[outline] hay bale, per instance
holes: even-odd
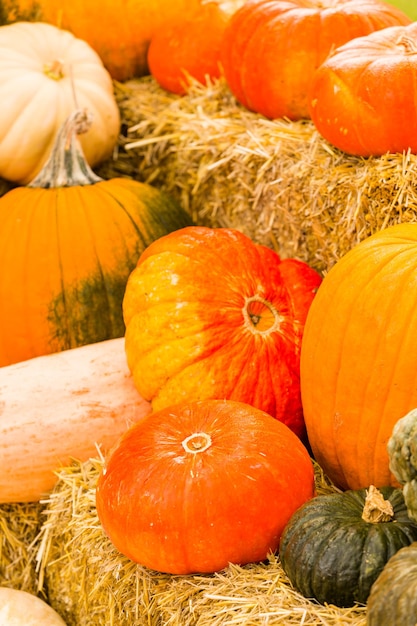
[[[263,624],[301,624],[334,626],[338,624],[364,626],[366,622],[366,607],[343,609],[332,606],[323,606],[307,600],[294,590],[281,567],[278,556],[270,555],[269,561],[240,567],[235,565],[213,575],[172,576],[147,569],[130,561],[115,550],[103,532],[95,510],[95,487],[103,459],[92,459],[85,463],[76,462],[59,472],[57,485],[45,503],[46,520],[41,531],[38,554],[41,582],[48,590],[50,603],[70,626],[160,626],[164,625],[193,626],[251,626]],[[331,493],[335,488],[316,465],[316,483],[318,493]]]
[[[21,503],[16,504],[6,504],[0,505],[0,586],[23,590],[32,593],[37,593],[39,589],[36,562],[33,549],[41,526],[41,512],[44,506],[39,503]]]
[[[114,176],[130,176],[154,184],[175,196],[199,224],[238,228],[257,242],[273,247],[285,257],[296,256],[324,273],[348,250],[373,232],[395,223],[417,221],[417,156],[410,154],[388,154],[378,158],[361,158],[347,155],[328,144],[318,133],[311,121],[268,120],[243,108],[237,103],[222,79],[204,87],[194,82],[188,95],[181,97],[167,93],[150,76],[116,85],[116,95],[122,115],[123,131],[114,158],[102,165],[98,172],[106,178]]]

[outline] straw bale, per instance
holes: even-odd
[[[59,472],[57,485],[44,504],[45,521],[40,534],[38,552],[40,586],[44,584],[48,591],[49,602],[62,616],[69,626],[185,626],[250,626],[290,624],[365,626],[367,608],[358,606],[348,609],[320,605],[303,597],[293,589],[280,564],[278,556],[272,554],[265,562],[242,566],[234,565],[212,575],[171,576],[153,571],[132,562],[118,552],[104,535],[95,510],[95,484],[102,465],[102,459],[91,459],[85,463],[75,462]],[[330,493],[336,489],[316,465],[317,493]]]
[[[41,524],[41,511],[43,507],[38,503],[6,504],[0,505],[0,586],[9,587],[35,593],[38,589],[38,579],[33,551]]]
[[[417,218],[417,157],[411,153],[385,155],[378,158],[362,158],[348,155],[334,148],[319,135],[311,121],[269,120],[244,108],[237,103],[223,78],[203,86],[192,80],[189,93],[184,96],[173,95],[160,88],[152,77],[148,76],[121,84],[114,84],[122,118],[123,130],[114,156],[97,170],[103,177],[130,176],[162,188],[177,198],[190,213],[197,223],[215,227],[235,227],[257,242],[273,247],[284,257],[296,256],[324,273],[350,248],[373,232],[399,222],[415,222]]]

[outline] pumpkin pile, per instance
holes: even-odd
[[[97,518],[88,530],[98,533],[101,549],[108,538],[116,555],[157,574],[210,576],[232,567],[266,563],[275,554],[292,588],[309,601],[342,608],[368,605],[368,625],[412,626],[416,623],[417,469],[417,391],[415,369],[417,346],[417,224],[401,224],[376,232],[346,253],[324,277],[299,258],[283,258],[273,247],[258,244],[237,229],[196,225],[185,207],[153,185],[130,177],[103,179],[92,169],[113,155],[121,128],[113,81],[150,73],[162,88],[183,97],[194,79],[203,84],[223,76],[238,103],[257,115],[294,121],[311,119],[322,136],[342,151],[364,157],[417,149],[416,94],[408,89],[416,82],[417,26],[403,10],[379,0],[249,0],[231,10],[216,2],[128,2],[124,16],[114,2],[69,7],[21,1],[3,11],[6,24],[0,27],[0,84],[7,122],[0,141],[0,174],[15,187],[0,198],[0,388],[6,400],[1,399],[0,498],[3,503],[39,502],[52,493],[48,519],[39,534],[38,561],[44,559],[58,466],[91,459],[98,448],[104,461],[88,496]],[[0,613],[14,619],[15,605],[31,601],[41,623],[65,624],[53,607],[24,591],[0,587]],[[383,607],[392,576],[399,580],[393,613]],[[316,493],[316,466],[332,484],[331,494]]]
[[[15,93],[7,110],[9,126],[5,125],[0,150],[0,175],[20,184],[0,198],[0,265],[5,268],[0,277],[0,366],[78,346],[123,336],[122,300],[127,279],[141,252],[151,241],[172,230],[193,224],[187,212],[159,190],[139,181],[126,179],[101,180],[89,166],[110,153],[114,147],[119,130],[119,114],[110,78],[96,54],[88,45],[67,32],[47,24],[22,22],[0,27],[0,47],[4,52],[0,63],[4,71],[0,79],[0,91]],[[16,66],[19,72],[11,74],[10,67]],[[44,112],[51,109],[56,116]]]
[[[315,0],[249,0],[232,16],[224,37],[221,59],[227,81],[236,98],[246,107],[269,118],[286,117],[292,120],[309,117],[310,90],[315,71],[334,49],[355,38],[392,26],[409,24],[411,20],[399,9],[380,0],[338,0],[330,2]]]

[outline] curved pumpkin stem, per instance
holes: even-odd
[[[76,109],[66,120],[60,128],[49,158],[40,172],[27,186],[33,188],[52,188],[90,185],[104,180],[93,172],[86,160],[78,136],[88,131],[92,123],[92,115],[85,109]]]
[[[390,522],[394,517],[394,511],[391,503],[387,500],[385,500],[382,494],[375,486],[371,485],[367,491],[362,517],[363,520],[370,523]]]

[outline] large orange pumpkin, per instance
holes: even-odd
[[[338,48],[318,69],[313,80],[310,95],[310,115],[315,125],[324,138],[343,151],[360,156],[379,156],[387,152],[417,151],[417,21],[407,26],[394,26],[353,40]]]
[[[288,117],[293,120],[309,117],[309,91],[314,72],[333,49],[349,40],[392,25],[408,24],[412,21],[399,9],[380,0],[248,0],[232,17],[226,30],[221,53],[221,59],[226,79],[232,92],[240,103],[249,109],[270,118]]]
[[[301,355],[301,389],[304,412],[309,441],[315,457],[329,477],[340,487],[353,489],[366,487],[372,484],[378,487],[396,483],[390,471],[387,445],[395,423],[417,404],[417,224],[402,224],[387,228],[362,241],[337,262],[325,277],[310,308],[305,326]]]
[[[175,16],[184,14],[200,5],[200,0],[126,0],[119,2],[111,0],[28,0],[6,0],[2,5],[4,22],[25,19],[44,21],[68,30],[77,37],[86,41],[99,55],[113,78],[121,81],[148,73],[146,57],[149,44],[152,34],[162,28],[164,24]]]
[[[30,185],[13,189],[0,198],[0,366],[46,354],[124,335],[122,301],[127,280],[142,251],[150,242],[164,234],[192,223],[187,213],[172,200],[154,187],[134,180],[118,178],[102,181],[87,165],[75,132],[89,129],[89,121],[84,112],[76,111],[62,127],[50,160]]]
[[[309,307],[322,278],[304,262],[293,259],[281,260],[278,254],[270,248],[257,244],[237,230],[191,226],[165,236],[152,243],[142,254],[127,283],[123,304],[126,327],[125,341],[128,364],[139,392],[157,410],[186,399],[201,400],[209,398],[230,399],[246,402],[275,416],[301,436],[304,432],[299,383],[299,356],[304,324]]]
[[[270,551],[276,551],[284,527],[295,510],[314,495],[314,474],[312,462],[305,447],[290,429],[267,414],[243,403],[219,400],[208,400],[169,407],[145,418],[127,431],[112,450],[98,479],[96,495],[97,513],[105,531],[118,550],[131,559],[155,570],[176,574],[217,571],[232,563],[244,564],[265,559]]]

